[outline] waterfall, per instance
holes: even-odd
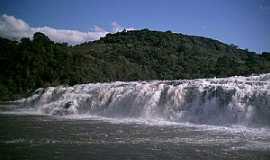
[[[42,114],[63,116],[64,115],[83,114],[96,115],[104,117],[117,118],[131,118],[154,119],[161,119],[176,122],[190,122],[200,124],[204,124],[225,125],[230,124],[256,125],[270,125],[270,74],[264,74],[255,76],[245,77],[238,76],[225,78],[163,81],[145,81],[123,82],[101,83],[91,84],[80,84],[72,86],[62,86],[43,88],[36,90],[31,97],[16,101],[24,108],[31,108]]]

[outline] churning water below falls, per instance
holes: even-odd
[[[230,159],[270,159],[270,73],[256,76],[213,79],[181,80],[169,81],[155,81],[123,82],[88,84],[82,84],[69,87],[63,86],[37,89],[31,97],[22,99],[0,106],[0,159],[118,159]]]

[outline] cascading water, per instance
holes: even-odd
[[[236,77],[213,79],[182,80],[168,81],[150,81],[101,83],[93,84],[82,84],[69,87],[60,86],[56,87],[50,87],[36,90],[33,96],[23,99],[17,101],[22,107],[31,108],[38,112],[43,114],[54,115],[86,114],[114,118],[124,118],[159,119],[176,122],[190,122],[200,124],[213,124],[218,125],[237,124],[259,126],[270,126],[270,74],[263,74],[263,75],[244,77]]]

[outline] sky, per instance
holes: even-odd
[[[22,37],[31,37],[33,33],[39,31],[44,33],[54,40],[60,42],[67,42],[73,44],[78,44],[85,41],[90,41],[98,39],[108,33],[112,33],[120,31],[124,29],[131,30],[148,28],[152,30],[156,30],[165,31],[170,30],[174,32],[192,35],[204,36],[222,41],[231,44],[235,44],[242,48],[261,53],[263,51],[270,51],[270,0],[78,0],[74,1],[68,0],[48,0],[44,1],[34,0],[0,0],[0,36],[11,39],[18,39]]]

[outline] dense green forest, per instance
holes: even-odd
[[[239,49],[235,44],[228,45],[219,41],[207,38],[173,33],[169,31],[165,32],[151,31],[147,29],[133,31],[125,31],[107,35],[99,40],[74,46],[70,46],[64,43],[56,43],[52,41],[45,35],[41,33],[35,33],[32,41],[28,38],[24,38],[19,42],[0,38],[0,100],[12,100],[28,94],[40,87],[60,85],[71,85],[81,83],[97,82],[120,81],[147,80],[157,79],[161,80],[166,79],[187,79],[213,77],[224,77],[236,75],[247,75],[270,72],[270,53],[257,54],[247,50]]]

